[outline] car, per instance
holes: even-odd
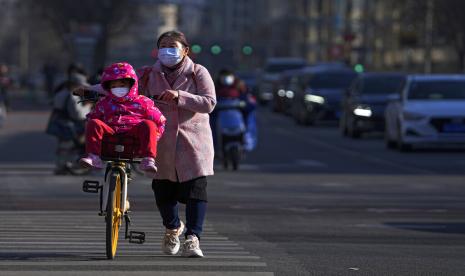
[[[291,104],[292,116],[298,124],[311,125],[323,120],[338,120],[341,112],[341,102],[343,95],[357,75],[352,69],[314,66],[314,67],[305,68],[299,77],[299,81],[300,89],[296,90]]]
[[[282,57],[280,58],[270,58],[267,60],[259,82],[258,91],[258,99],[259,103],[263,104],[267,104],[271,101],[273,97],[273,92],[278,88],[281,73],[287,70],[299,69],[307,66],[306,60],[301,58]]]
[[[385,125],[384,113],[388,102],[389,95],[396,93],[399,89],[405,79],[405,74],[390,72],[377,72],[375,73],[364,73],[359,75],[354,81],[344,97],[342,101],[342,113],[339,121],[341,132],[344,136],[349,136],[353,138],[359,138],[364,133],[380,131],[384,131]]]
[[[287,114],[289,113],[293,97],[295,92],[294,92],[298,87],[298,77],[302,71],[301,69],[296,69],[294,70],[289,70],[282,72],[276,88],[273,92],[272,105],[272,110],[276,112]]]
[[[385,137],[386,146],[390,148],[398,147],[401,151],[407,151],[412,150],[415,146],[430,145],[465,145],[465,75],[409,75],[398,93],[391,96],[391,100],[386,108],[385,115],[385,122],[386,126]]]

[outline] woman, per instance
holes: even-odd
[[[207,69],[200,65],[196,64],[188,57],[189,45],[185,37],[181,32],[171,31],[161,35],[157,42],[159,60],[151,67],[141,69],[141,82],[146,95],[155,97],[155,104],[167,119],[165,133],[159,142],[157,159],[158,173],[152,183],[157,205],[166,228],[166,232],[162,244],[162,250],[167,254],[174,255],[179,251],[180,245],[179,237],[185,228],[178,215],[178,202],[186,204],[186,232],[182,255],[189,257],[204,257],[199,245],[199,240],[202,230],[207,204],[207,176],[213,175],[213,162],[214,154],[211,129],[209,123],[209,113],[213,111],[216,104],[215,90],[213,81]]]
[[[213,111],[216,104],[216,100],[214,83],[207,69],[200,65],[196,64],[188,57],[189,45],[183,33],[175,31],[170,31],[161,35],[157,41],[158,55],[158,60],[152,67],[144,67],[138,70],[140,89],[140,93],[154,98],[155,104],[166,118],[165,131],[158,144],[157,166],[158,170],[152,184],[157,206],[160,212],[166,232],[162,242],[162,249],[164,253],[171,255],[177,254],[181,246],[179,238],[186,227],[185,238],[182,248],[182,255],[188,257],[203,257],[203,253],[200,248],[199,241],[202,231],[207,205],[207,176],[213,175],[213,165],[214,153],[211,129],[209,123],[209,113]],[[186,225],[181,221],[178,214],[178,202],[186,204]],[[99,84],[90,88],[103,92]],[[83,92],[84,88],[74,93]]]

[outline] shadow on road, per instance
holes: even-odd
[[[452,234],[465,234],[465,222],[461,223],[437,223],[425,222],[421,223],[413,222],[412,223],[408,222],[388,222],[383,224],[386,226],[399,229],[406,230],[437,233]]]
[[[64,261],[68,260],[79,261],[104,260],[106,260],[103,255],[102,258],[92,257],[87,257],[76,255],[71,254],[55,253],[34,253],[23,252],[19,253],[0,253],[0,261],[25,261],[42,260],[46,259],[58,261]]]

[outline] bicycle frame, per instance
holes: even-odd
[[[93,193],[100,193],[100,211],[99,216],[104,216],[106,224],[106,235],[107,259],[114,259],[117,247],[119,232],[124,217],[125,223],[125,233],[124,237],[131,243],[141,244],[145,242],[145,233],[137,231],[129,231],[129,227],[131,222],[127,208],[127,201],[128,183],[130,179],[131,171],[129,164],[132,162],[138,162],[135,160],[114,159],[116,160],[109,160],[105,173],[104,184],[100,185],[98,181],[92,181],[86,180],[83,184],[83,191]],[[119,185],[113,187],[111,185]],[[111,198],[110,203],[108,198]]]

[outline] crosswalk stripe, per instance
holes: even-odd
[[[93,266],[100,266],[98,267],[106,266],[115,267],[117,266],[122,267],[141,265],[148,266],[169,266],[173,265],[180,266],[242,266],[265,267],[267,263],[261,262],[254,262],[232,261],[214,261],[198,259],[194,261],[186,261],[174,260],[174,258],[161,261],[150,260],[149,262],[145,261],[118,261],[118,262],[102,260],[100,261],[86,261],[86,267]],[[6,261],[4,262],[0,262],[0,267],[5,266],[51,266],[49,267],[58,266],[82,266],[83,264],[78,262],[72,261],[53,262],[47,261],[42,262],[30,261]]]
[[[128,269],[132,272],[141,272],[144,276],[149,270],[151,275],[156,275],[168,267],[177,267],[192,270],[189,275],[245,275],[274,275],[265,271],[267,264],[240,245],[215,231],[212,224],[206,223],[200,244],[206,258],[191,260],[178,256],[167,256],[161,252],[161,242],[165,231],[158,213],[142,211],[133,213],[132,218],[131,230],[144,231],[146,235],[146,242],[142,245],[131,244],[124,240],[124,223],[121,228],[116,260],[110,261],[106,260],[105,247],[105,224],[103,218],[90,211],[9,211],[1,210],[0,215],[1,219],[0,230],[0,270],[17,271],[19,275],[41,275],[34,271],[34,274],[22,274],[34,270],[50,272],[57,269],[72,272],[68,275],[91,275],[78,273],[99,270],[97,274],[106,275],[105,271],[114,276],[115,269]],[[215,267],[226,271],[221,271],[215,274],[208,274]],[[172,272],[166,271],[167,275],[185,275],[178,271]],[[54,275],[67,275],[62,273]],[[86,271],[81,271],[84,266]]]
[[[99,249],[90,249],[86,248],[80,249],[56,249],[50,248],[41,250],[39,249],[12,249],[8,251],[6,250],[1,250],[0,254],[8,254],[13,255],[16,253],[43,253],[45,254],[50,253],[67,255],[84,253],[91,254],[98,254],[105,255],[105,247],[103,247]],[[210,254],[212,258],[217,254],[224,254],[237,256],[241,256],[250,255],[250,252],[246,251],[239,251],[235,250],[231,251],[221,250],[222,251],[210,250],[203,250],[205,254]],[[139,250],[141,249],[133,250],[129,250],[120,250],[117,252],[117,256],[125,256],[132,253],[141,254],[158,254],[162,255],[163,253],[158,250]]]
[[[85,237],[85,239],[82,235],[76,234],[68,234],[64,235],[59,233],[55,234],[45,233],[28,233],[27,236],[23,236],[24,233],[8,232],[10,233],[3,232],[0,237],[0,241],[4,240],[7,241],[16,240],[14,239],[26,240],[31,239],[32,241],[43,240],[57,240],[61,239],[70,240],[80,240],[93,241],[91,240],[101,241],[102,238],[105,238],[105,233],[101,232],[96,234],[91,237]],[[205,244],[207,242],[229,242],[233,243],[227,237],[215,236],[202,236],[202,244]],[[156,236],[160,238],[159,239],[153,238],[155,235],[151,236],[147,236],[146,239],[148,240],[155,239],[159,242],[161,241],[162,235]]]
[[[131,276],[216,276],[220,275],[225,276],[272,276],[275,275],[271,272],[253,272],[231,271],[201,271],[199,272],[193,271],[131,271]],[[101,270],[90,271],[44,271],[33,271],[35,272],[27,271],[6,271],[2,272],[2,276],[19,276],[17,275],[26,276],[88,276],[103,275]],[[125,271],[112,271],[107,275],[118,276],[127,276],[129,272]]]

